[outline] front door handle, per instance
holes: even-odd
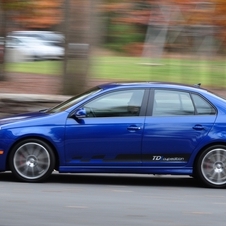
[[[134,126],[130,126],[126,129],[131,130],[140,130],[142,128],[140,127]]]
[[[204,130],[205,128],[201,125],[196,125],[192,128],[195,130]]]

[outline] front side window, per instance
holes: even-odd
[[[155,90],[154,94],[153,115],[154,116],[165,116],[186,115],[194,115],[195,111],[194,106],[189,93],[185,92],[170,90]]]
[[[140,90],[138,89],[136,90],[131,90],[117,91],[106,94],[99,97],[91,101],[83,106],[83,107],[86,111],[87,115],[87,117],[118,117],[139,116],[143,98],[144,94],[144,90]]]

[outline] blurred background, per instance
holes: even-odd
[[[0,92],[37,93],[44,93],[72,95],[82,92],[89,87],[103,82],[114,81],[166,81],[193,84],[201,83],[205,88],[225,90],[226,84],[226,66],[225,62],[226,44],[226,0],[220,0],[86,0],[0,0]]]

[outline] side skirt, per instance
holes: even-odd
[[[67,166],[60,166],[59,168],[59,172],[62,173],[126,173],[131,174],[129,173],[136,174],[161,174],[180,175],[190,175],[194,172],[192,167],[161,167],[162,168],[154,167],[94,167],[88,166],[80,167],[82,166],[77,167]]]

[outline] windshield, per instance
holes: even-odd
[[[54,113],[61,112],[65,110],[66,110],[80,101],[81,101],[87,97],[92,95],[102,90],[98,87],[96,87],[92,89],[87,91],[87,92],[80,94],[67,100],[52,108],[47,110],[46,113]]]

